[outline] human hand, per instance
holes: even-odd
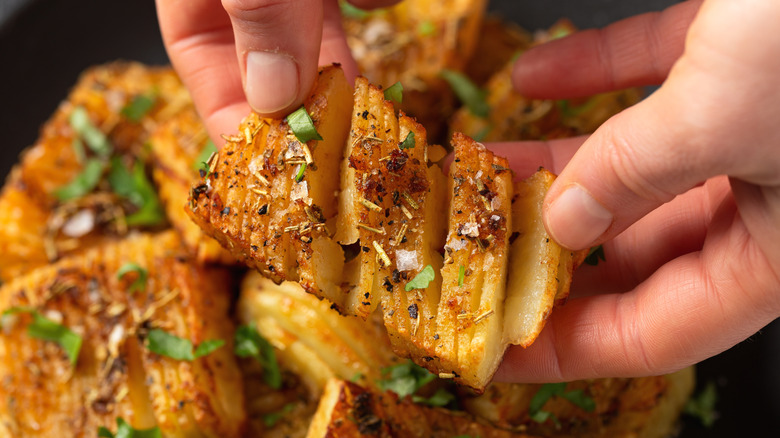
[[[563,98],[664,81],[660,89],[644,101],[611,118],[578,148],[577,140],[532,144],[522,148],[500,148],[516,162],[532,156],[560,174],[545,200],[545,223],[553,238],[574,250],[605,242],[607,262],[578,271],[569,304],[554,311],[539,339],[529,349],[511,348],[496,378],[526,382],[563,381],[585,378],[649,375],[671,372],[716,354],[748,337],[780,315],[780,128],[780,34],[770,31],[780,17],[780,3],[770,0],[708,0],[682,3],[659,13],[631,18],[600,31],[585,31],[531,50],[519,59],[514,74],[515,86],[528,97]]]
[[[350,82],[357,74],[357,67],[346,44],[341,25],[341,16],[337,0],[224,0],[220,3],[213,0],[156,0],[157,12],[166,49],[174,67],[191,93],[196,107],[211,137],[216,140],[220,134],[233,132],[242,118],[253,109],[263,116],[283,116],[300,106],[314,84],[318,65],[340,62]],[[399,0],[349,0],[358,7],[369,8],[386,6]]]

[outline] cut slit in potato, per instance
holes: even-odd
[[[341,313],[367,318],[381,305],[383,320],[396,355],[411,358],[434,373],[481,390],[490,381],[509,341],[529,345],[537,336],[559,290],[556,278],[569,282],[568,266],[559,266],[560,247],[547,245],[552,253],[544,262],[545,273],[535,272],[541,252],[531,238],[541,232],[537,228],[508,247],[512,231],[529,228],[525,221],[541,224],[539,207],[522,199],[512,208],[512,177],[506,160],[495,156],[482,145],[459,133],[452,137],[457,160],[452,167],[450,195],[445,194],[444,176],[438,166],[429,163],[425,128],[401,112],[398,116],[381,89],[358,77],[352,107],[343,100],[350,95],[342,74],[335,66],[321,71],[317,86],[305,105],[325,140],[304,145],[297,142],[284,121],[264,120],[253,114],[243,121],[239,132],[209,163],[209,175],[191,191],[190,216],[236,255],[272,279],[297,281],[309,292],[326,299]],[[551,277],[553,288],[548,295],[525,289],[531,274],[543,282]],[[518,315],[538,322],[524,325],[504,320]],[[351,117],[350,135],[333,127],[347,119]],[[357,248],[355,257],[346,262],[342,245]],[[314,158],[315,169],[300,171],[310,153]],[[333,199],[333,189],[340,181],[341,189],[338,202]],[[568,286],[560,285],[560,299],[564,299]],[[327,224],[337,224],[332,238]],[[506,292],[508,262],[512,271]],[[520,228],[514,225],[513,216],[520,217]],[[507,329],[521,333],[507,336]],[[340,177],[331,170],[340,169]]]

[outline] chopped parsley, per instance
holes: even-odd
[[[87,160],[81,172],[75,176],[71,182],[61,187],[54,191],[54,196],[61,201],[66,201],[80,198],[88,194],[97,186],[100,181],[104,171],[105,165],[103,161],[94,158]]]
[[[300,183],[303,179],[307,165],[305,162],[301,164],[300,163],[298,171],[295,177],[295,181]]]
[[[351,4],[345,0],[340,0],[339,4],[342,15],[349,18],[360,20],[364,19],[370,16],[371,12],[361,9]]]
[[[75,365],[79,355],[83,340],[81,336],[75,333],[66,327],[43,316],[33,309],[28,307],[14,307],[4,311],[2,315],[4,320],[8,315],[23,313],[29,314],[33,317],[33,321],[27,327],[27,334],[33,338],[57,343],[65,352],[69,358],[71,365]]]
[[[458,286],[463,286],[465,278],[465,267],[464,265],[460,265],[459,267],[458,278]]]
[[[224,340],[208,340],[201,343],[193,353],[193,345],[190,340],[173,335],[163,330],[154,328],[149,331],[147,339],[147,349],[151,352],[177,360],[191,361],[209,354],[224,345]]]
[[[118,417],[116,420],[117,424],[117,430],[116,434],[112,433],[108,428],[102,426],[98,428],[98,438],[162,438],[161,430],[156,426],[150,429],[142,430],[135,429],[131,426],[122,418]]]
[[[305,143],[311,140],[321,140],[323,139],[317,131],[313,121],[303,105],[299,109],[287,116],[286,120],[296,138],[302,143]]]
[[[426,20],[418,24],[418,33],[423,36],[431,36],[435,34],[437,30],[437,26],[432,20]]]
[[[128,293],[132,293],[144,290],[147,282],[148,274],[147,270],[135,263],[129,262],[121,266],[117,273],[117,278],[121,280],[124,276],[134,271],[137,275],[128,289]]]
[[[435,278],[435,271],[431,265],[428,265],[423,268],[423,270],[419,273],[410,281],[405,285],[405,291],[409,292],[410,291],[416,289],[426,289],[432,280],[433,281]]]
[[[72,147],[78,163],[83,164],[87,159],[84,145],[80,138],[74,137],[72,141]]]
[[[557,425],[558,421],[554,414],[550,412],[542,410],[547,401],[556,396],[563,398],[587,412],[591,412],[595,410],[596,406],[594,400],[588,396],[580,389],[570,391],[566,391],[566,382],[552,383],[542,385],[532,399],[529,406],[529,416],[534,422],[543,423],[551,418]]]
[[[481,89],[462,73],[447,69],[443,69],[439,75],[448,82],[453,90],[460,100],[469,110],[472,114],[478,117],[485,118],[489,115],[490,108],[486,100],[487,92]]]
[[[402,399],[409,395],[413,395],[421,388],[435,379],[437,377],[424,368],[409,361],[399,364],[381,369],[383,379],[376,382],[382,391],[391,391],[395,393]]]
[[[279,411],[263,415],[262,420],[266,427],[272,427],[280,420],[294,409],[295,405],[294,403],[288,403]]]
[[[151,109],[154,105],[156,100],[155,95],[151,94],[149,95],[138,95],[133,98],[133,100],[128,103],[122,108],[121,113],[123,115],[129,120],[138,123]]]
[[[718,418],[718,414],[715,409],[717,401],[717,388],[713,382],[709,382],[702,391],[687,401],[684,407],[684,413],[691,416],[698,418],[705,427],[710,428]]]
[[[567,118],[574,118],[582,114],[591,110],[595,107],[599,100],[595,97],[589,99],[584,103],[580,105],[576,106],[572,106],[570,101],[565,99],[560,100],[556,101],[556,105],[563,116]]]
[[[137,207],[137,211],[126,218],[127,224],[131,226],[154,226],[165,222],[165,213],[154,187],[147,177],[143,163],[139,161],[135,162],[132,172],[126,168],[119,157],[114,157],[111,161],[111,167],[108,177],[109,184],[117,194],[125,198]]]
[[[264,338],[258,332],[255,325],[253,323],[249,325],[243,325],[238,328],[235,335],[235,354],[240,357],[253,357],[259,361],[263,369],[263,376],[266,383],[274,389],[279,389],[282,385],[282,378],[280,369],[277,361],[275,352],[271,344]]]
[[[113,146],[105,134],[97,127],[93,124],[86,109],[82,105],[74,108],[69,117],[69,123],[71,127],[77,134],[95,154],[103,157],[107,157],[111,155],[113,151]]]
[[[400,104],[403,100],[403,86],[401,82],[397,82],[384,90],[384,98],[387,100],[394,101]]]
[[[406,137],[399,145],[399,149],[403,150],[406,149],[411,149],[415,147],[416,146],[415,135],[413,131],[409,131]]]
[[[208,168],[207,162],[213,153],[217,152],[218,150],[214,143],[209,139],[205,144],[196,158],[192,164],[193,169],[197,171],[202,169],[204,166]]]
[[[440,388],[430,397],[424,397],[416,395],[412,395],[412,401],[419,404],[423,404],[436,407],[444,407],[453,403],[456,399],[454,395],[451,392],[444,388]]]
[[[594,266],[598,265],[599,261],[606,261],[605,256],[604,250],[602,245],[598,245],[598,246],[590,248],[588,254],[584,260],[584,263]]]

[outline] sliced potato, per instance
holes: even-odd
[[[410,399],[399,400],[393,392],[375,392],[346,381],[333,379],[329,381],[309,430],[308,438],[342,438],[362,436],[392,437],[449,438],[457,436],[466,436],[488,438],[531,437],[521,433],[516,433],[487,426],[479,423],[469,416],[442,409],[423,406],[413,403]]]
[[[476,397],[463,394],[464,407],[467,411],[497,427],[508,429],[522,429],[534,434],[553,437],[573,436],[582,437],[627,437],[660,438],[669,436],[673,432],[680,413],[694,386],[694,368],[690,367],[669,375],[634,378],[609,378],[577,381],[566,383],[565,392],[581,391],[585,399],[592,400],[594,408],[591,413],[560,396],[552,396],[541,408],[555,416],[558,422],[548,421],[542,422],[534,421],[529,414],[529,405],[542,386],[538,384],[524,384],[492,383],[483,394]]]
[[[0,398],[2,421],[17,436],[87,436],[96,434],[99,425],[114,429],[115,418],[121,417],[137,428],[159,426],[165,436],[177,436],[240,437],[246,420],[240,377],[232,351],[233,326],[227,316],[229,297],[224,288],[229,282],[228,272],[207,270],[190,264],[180,249],[181,242],[173,232],[155,235],[139,235],[120,243],[103,246],[38,269],[3,286],[0,290],[0,307],[4,311],[11,309],[28,309],[59,324],[82,338],[82,345],[73,365],[58,343],[32,338],[26,331],[33,318],[27,311],[4,317],[4,334],[0,341],[0,374],[5,397]],[[190,362],[175,360],[150,352],[144,340],[152,328],[159,328],[186,339],[196,346],[207,340],[222,339],[225,345],[208,355]],[[129,262],[137,268],[119,278],[118,271]],[[130,291],[137,280],[141,290]]]
[[[239,317],[244,324],[255,323],[260,333],[276,347],[280,364],[299,376],[308,389],[312,399],[318,398],[328,379],[335,377],[343,379],[356,379],[371,385],[381,378],[380,369],[390,365],[395,359],[390,351],[386,336],[381,327],[373,322],[339,315],[327,300],[319,300],[307,293],[297,283],[285,282],[278,285],[256,273],[249,273],[244,281],[238,306]]]
[[[228,142],[208,163],[209,169],[202,182],[191,190],[188,211],[193,220],[209,235],[215,238],[237,258],[278,281],[285,279],[300,282],[304,288],[320,297],[326,297],[339,306],[344,305],[345,298],[341,291],[341,279],[344,260],[343,251],[331,238],[326,223],[336,214],[336,199],[334,194],[338,186],[337,171],[348,129],[351,109],[351,92],[341,69],[337,67],[325,67],[320,71],[316,86],[304,105],[323,141],[311,140],[304,144],[297,140],[286,120],[261,119],[253,113],[241,123],[238,136],[226,136]]]
[[[165,211],[173,226],[180,234],[184,243],[197,260],[206,263],[234,264],[236,260],[217,241],[207,235],[189,218],[185,212],[191,181],[197,178],[201,163],[195,163],[203,151],[209,144],[213,147],[200,119],[192,106],[187,106],[181,112],[159,126],[151,136],[150,141],[153,159],[151,160],[154,180],[158,186],[159,196],[165,207]]]

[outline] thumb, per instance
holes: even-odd
[[[245,93],[250,106],[259,113],[266,116],[281,116],[291,111],[302,103],[315,80],[323,26],[323,0],[290,0],[281,2],[273,0],[222,0],[223,6],[230,17],[233,26],[236,49]]]

